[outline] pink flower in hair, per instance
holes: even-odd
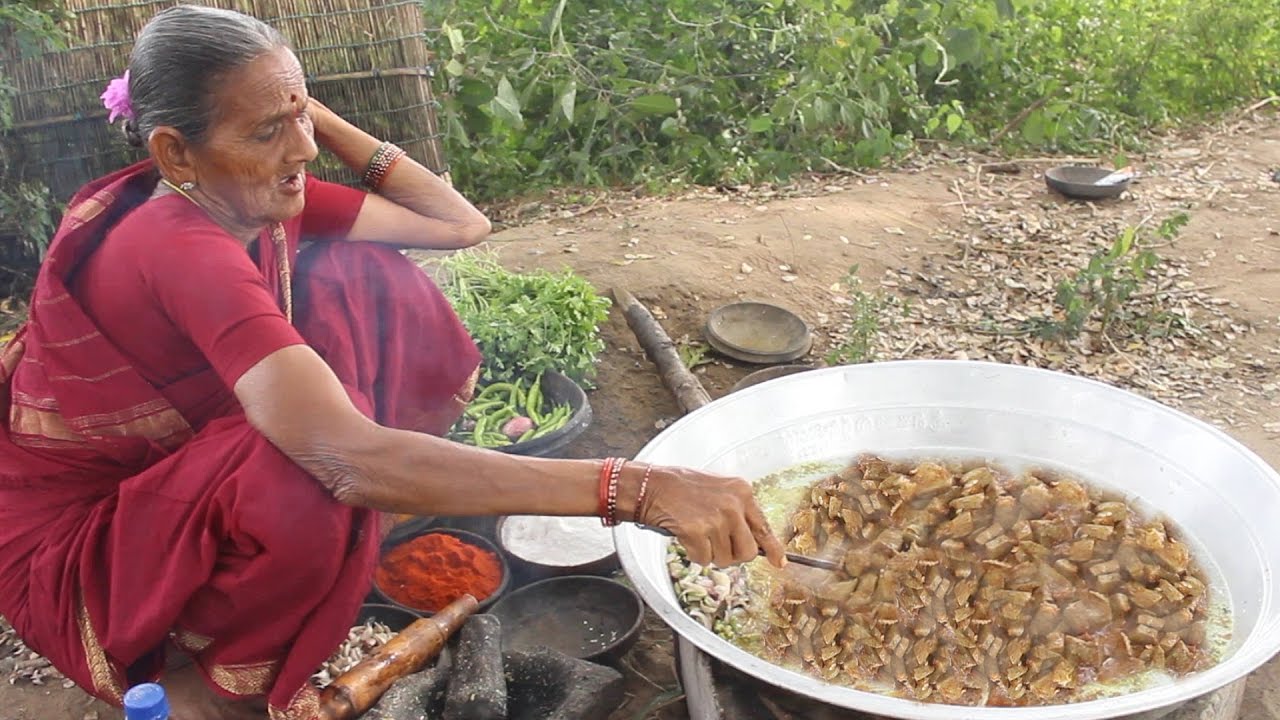
[[[129,95],[129,73],[127,69],[122,77],[112,80],[100,97],[104,105],[110,112],[108,122],[112,123],[119,117],[130,119],[135,118]]]

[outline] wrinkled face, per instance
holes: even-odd
[[[207,136],[199,146],[189,146],[190,160],[197,179],[196,198],[222,223],[249,231],[296,216],[304,207],[304,167],[318,155],[311,120],[307,112],[308,98],[304,74],[293,52],[281,47],[228,74],[217,87],[213,100],[215,111]]]

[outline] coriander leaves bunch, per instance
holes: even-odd
[[[547,370],[557,370],[580,384],[589,386],[596,373],[596,360],[605,347],[598,328],[607,320],[611,301],[599,295],[587,280],[567,269],[554,273],[542,270],[525,273],[516,273],[503,268],[493,253],[471,250],[456,253],[437,262],[443,274],[438,278],[442,290],[473,337],[483,356],[482,383],[507,382],[520,377],[535,377]]]

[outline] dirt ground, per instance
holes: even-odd
[[[817,344],[806,362],[820,361],[830,335],[839,331],[838,284],[853,265],[872,287],[891,273],[947,262],[958,236],[972,231],[974,218],[985,210],[1023,206],[1084,220],[1103,214],[1137,224],[1159,207],[1184,207],[1192,220],[1177,243],[1159,250],[1162,257],[1187,259],[1194,285],[1227,302],[1231,315],[1252,329],[1228,338],[1232,354],[1249,356],[1258,376],[1280,382],[1280,353],[1280,184],[1270,178],[1280,167],[1280,130],[1273,115],[1236,121],[1167,141],[1161,154],[1134,160],[1147,173],[1129,198],[1096,206],[1067,203],[1046,192],[1039,172],[1051,164],[1029,160],[1018,175],[998,179],[1000,192],[972,192],[976,166],[972,159],[937,157],[872,177],[827,178],[772,192],[760,188],[699,192],[682,199],[655,201],[604,195],[572,206],[531,203],[504,210],[498,217],[510,221],[488,243],[512,269],[573,267],[604,291],[627,288],[655,312],[673,338],[700,341],[705,316],[718,305],[740,299],[769,300],[794,309],[816,329]],[[614,310],[604,332],[608,347],[600,366],[599,388],[591,395],[596,421],[570,452],[578,456],[633,455],[679,412],[619,313]],[[610,720],[676,719],[687,718],[673,668],[669,631],[653,621],[628,659],[628,701]],[[1224,428],[1275,466],[1280,467],[1280,393],[1274,391],[1188,401],[1183,408],[1217,421],[1224,402],[1231,403],[1235,423]],[[0,720],[82,720],[89,711],[107,713],[77,690],[0,683]],[[1252,720],[1280,720],[1280,663],[1277,659],[1250,678],[1242,717]],[[720,359],[697,370],[711,396],[720,397],[753,369]],[[1188,190],[1183,172],[1191,172],[1204,191]],[[1213,385],[1221,376],[1205,369],[1204,384]]]
[[[603,291],[627,288],[654,312],[672,338],[699,341],[707,313],[723,303],[746,299],[774,301],[795,310],[818,330],[819,344],[804,362],[821,362],[821,338],[833,325],[833,288],[856,263],[859,276],[871,284],[891,270],[921,266],[954,250],[945,229],[965,229],[966,212],[977,212],[981,200],[962,201],[954,189],[971,179],[973,167],[967,158],[835,185],[814,184],[801,197],[740,197],[730,191],[717,197],[599,207],[583,217],[550,220],[499,232],[493,242],[508,266],[557,268],[567,264],[590,279]],[[1160,199],[1185,208],[1191,221],[1173,248],[1161,250],[1161,256],[1191,260],[1193,283],[1230,303],[1232,316],[1252,325],[1253,333],[1235,339],[1237,353],[1274,357],[1280,353],[1280,184],[1271,180],[1280,167],[1280,129],[1273,119],[1232,125],[1169,140],[1165,154],[1136,162],[1150,175],[1133,189],[1138,200],[1091,206],[1063,202],[1046,191],[1039,172],[1052,164],[1030,163],[1012,184],[1018,189],[988,202],[994,208],[1022,202],[1049,205],[1051,212],[1081,215],[1112,214],[1134,224],[1146,218]],[[601,365],[601,387],[591,396],[597,421],[573,451],[583,456],[636,453],[679,411],[616,310],[604,332],[610,349]],[[630,677],[632,700],[610,720],[684,719],[683,701],[670,696],[676,683],[669,656],[668,631],[655,625],[629,660],[645,675]],[[1274,466],[1280,467],[1280,393],[1236,400],[1246,421],[1225,429]],[[1280,662],[1278,658],[1251,677],[1241,716],[1250,720],[1280,720]],[[757,368],[719,361],[698,371],[712,398],[726,395],[737,381]],[[1199,180],[1220,189],[1189,196],[1176,175],[1190,159]],[[1190,401],[1185,408],[1212,417],[1219,410]],[[655,701],[675,703],[655,713],[650,706]],[[1264,175],[1270,185],[1240,181]],[[1271,364],[1269,382],[1280,380]]]

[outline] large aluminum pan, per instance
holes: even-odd
[[[722,640],[681,612],[664,564],[668,538],[624,524],[614,532],[620,563],[647,603],[679,634],[715,658],[761,680],[834,706],[895,718],[919,720],[1084,720],[1133,716],[1152,717],[1243,677],[1280,651],[1280,604],[1275,567],[1280,558],[1280,475],[1246,447],[1211,426],[1175,410],[1105,384],[1053,372],[1014,366],[958,361],[902,361],[830,368],[787,376],[731,394],[675,422],[642,450],[637,460],[695,467],[756,480],[804,463],[849,460],[863,452],[911,457],[923,454],[966,458],[981,457],[1012,465],[1027,463],[1068,471],[1095,485],[1124,493],[1136,503],[1173,520],[1216,581],[1213,591],[1229,605],[1234,635],[1220,663],[1200,673],[1125,695],[1067,705],[1024,708],[966,708],[909,701],[835,685],[767,662]]]

